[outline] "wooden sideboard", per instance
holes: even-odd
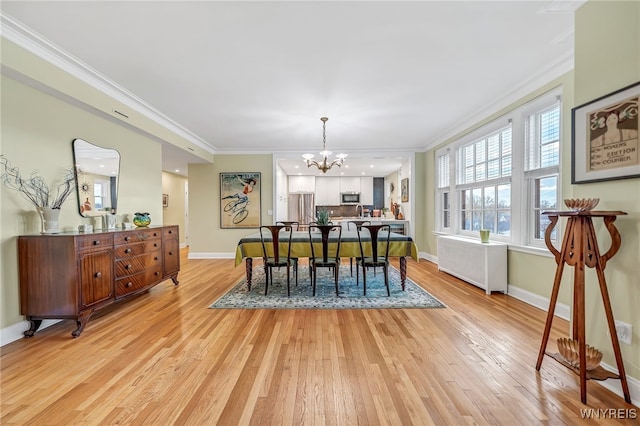
[[[129,230],[88,233],[67,233],[48,235],[18,236],[18,247],[21,312],[30,322],[30,328],[23,333],[27,337],[33,336],[40,326],[43,319],[75,319],[78,327],[71,333],[74,338],[80,335],[92,314],[100,309],[144,292],[170,277],[177,286],[177,276],[180,269],[179,226],[161,226]]]

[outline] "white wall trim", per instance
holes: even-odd
[[[25,320],[14,324],[0,330],[0,347],[18,340],[24,338],[24,332],[29,329],[31,325],[30,322]],[[38,332],[59,322],[63,320],[48,320],[44,319],[39,327]]]
[[[36,56],[57,67],[108,96],[138,112],[158,124],[200,147],[211,154],[216,149],[185,127],[174,121],[135,95],[57,46],[10,16],[0,12],[0,35]]]
[[[640,407],[640,380],[634,378],[627,375],[627,382],[632,402],[636,407]],[[608,379],[603,381],[598,381],[592,380],[588,383],[597,383],[619,396],[624,400],[624,394],[622,390],[621,381],[618,379]],[[618,374],[618,369],[602,362],[601,365],[605,370]]]
[[[221,252],[205,253],[207,252],[199,253],[194,253],[190,252],[188,255],[188,259],[235,259],[235,252]]]
[[[419,259],[424,259],[430,262],[437,264],[437,257],[429,253],[425,252],[420,252],[418,253]]]
[[[547,298],[537,294],[510,284],[509,283],[507,294],[530,305],[545,311],[548,311],[550,300]],[[556,303],[554,315],[568,321],[570,320],[570,308],[568,304]]]

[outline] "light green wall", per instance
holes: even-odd
[[[640,81],[640,2],[611,1],[607,2],[591,1],[576,11],[575,74],[575,107],[629,85]],[[608,210],[623,210],[629,215],[617,218],[616,225],[622,236],[622,249],[608,263],[605,271],[614,317],[633,326],[632,345],[620,345],[627,375],[640,379],[640,316],[637,311],[640,306],[640,198],[640,178],[572,186],[572,198],[601,198],[597,209]],[[586,272],[587,341],[604,352],[604,363],[615,365],[598,285],[593,270]],[[601,223],[596,223],[601,251],[606,251],[611,241]],[[571,150],[565,146],[564,154],[568,156]]]
[[[188,179],[184,176],[162,171],[162,193],[169,196],[168,207],[163,207],[163,225],[178,225],[180,232],[180,244],[186,244],[185,209],[185,189]]]
[[[432,204],[435,199],[434,172],[435,150],[484,125],[507,112],[520,106],[554,87],[563,86],[561,181],[563,198],[600,198],[598,209],[626,211],[628,215],[619,218],[616,223],[623,240],[621,251],[607,264],[606,273],[614,318],[631,324],[633,328],[633,344],[621,346],[626,372],[629,377],[640,378],[640,316],[637,311],[640,304],[640,270],[638,266],[640,249],[640,178],[581,185],[571,185],[571,108],[636,82],[640,81],[640,2],[590,1],[576,12],[575,70],[548,84],[450,139],[435,149],[427,151],[424,155],[424,165],[426,172],[424,176],[426,224],[421,235],[416,235],[419,249],[436,256],[437,250]],[[508,283],[548,299],[551,292],[556,266],[554,259],[515,251],[508,251]],[[604,353],[603,362],[615,367],[600,294],[594,270],[588,270],[586,274],[587,322],[587,341]],[[560,303],[571,305],[572,285],[572,270],[565,267],[559,299]],[[600,223],[596,223],[601,251],[607,251],[611,240]]]
[[[189,204],[191,233],[190,234],[190,255],[197,256],[214,253],[218,255],[225,253],[234,253],[239,238],[258,229],[220,229],[220,189],[219,172],[261,172],[261,197],[262,225],[269,225],[274,223],[273,216],[268,215],[269,210],[273,211],[274,178],[273,173],[274,167],[272,154],[266,155],[216,155],[214,165],[193,164],[189,166]]]
[[[161,149],[159,144],[133,131],[92,114],[3,75],[1,82],[2,86],[1,111],[1,153],[26,176],[35,170],[52,186],[58,182],[65,169],[73,167],[72,140],[79,137],[98,145],[119,150],[121,157],[118,212],[121,221],[123,214],[130,214],[141,210],[150,212],[152,220],[161,223]],[[16,237],[23,234],[38,233],[41,229],[34,207],[17,193],[0,185],[1,213],[1,236],[0,329],[24,320],[19,311],[19,296],[17,270]],[[75,230],[79,224],[90,221],[79,216],[77,198],[74,192],[64,204],[60,216],[60,226],[65,230]]]

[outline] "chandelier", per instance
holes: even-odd
[[[344,163],[344,160],[347,155],[342,153],[336,155],[336,159],[330,161],[329,156],[333,153],[326,150],[326,123],[329,119],[327,117],[323,117],[319,119],[323,122],[323,149],[320,153],[321,157],[322,157],[320,161],[313,160],[314,154],[304,154],[303,157],[308,167],[315,166],[324,173],[325,173],[335,165],[339,167]]]

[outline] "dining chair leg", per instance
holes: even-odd
[[[290,296],[290,269],[288,265],[287,266],[287,294],[289,298]]]
[[[356,266],[356,286],[359,286],[359,267],[357,263]]]
[[[390,298],[390,290],[388,278],[388,268],[386,265],[384,268],[384,279],[387,291],[387,294]]]
[[[350,258],[350,273],[352,277],[353,275],[353,258]]]
[[[338,281],[339,271],[339,267],[336,267],[335,270],[334,276],[335,282],[336,296],[339,296],[339,288]]]
[[[269,267],[265,266],[265,295],[267,295],[268,288],[269,282]]]
[[[366,296],[366,271],[364,265],[363,267],[363,286],[364,296]]]
[[[311,268],[312,270],[312,292],[313,290],[312,295],[315,296],[316,294],[316,287],[317,271],[315,267],[315,266]]]

